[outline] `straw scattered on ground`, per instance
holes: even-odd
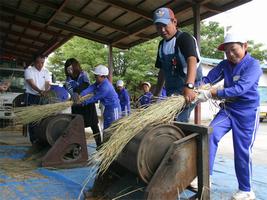
[[[55,103],[42,105],[36,105],[24,107],[18,107],[14,109],[15,117],[15,123],[17,124],[21,124],[25,125],[34,122],[38,122],[42,119],[46,118],[47,117],[58,113],[65,109],[66,109],[73,105],[74,102],[70,100],[68,101]],[[92,97],[92,94],[88,94],[83,97],[80,98],[80,102],[82,102],[91,97]]]
[[[109,128],[105,130],[105,135],[111,135],[108,141],[104,143],[100,149],[93,155],[88,164],[94,164],[99,165],[99,174],[104,173],[108,169],[110,165],[118,156],[128,142],[144,128],[148,126],[152,126],[169,123],[174,120],[174,118],[178,112],[181,112],[185,104],[185,100],[183,96],[175,96],[169,97],[166,100],[160,101],[144,109],[135,110],[131,115],[125,117],[113,123]]]
[[[12,159],[5,158],[7,159],[0,159],[1,170],[0,174],[0,176],[2,172],[6,175],[12,178],[16,178],[16,180],[25,180],[31,178],[39,178],[44,177],[35,171],[34,170],[38,168],[38,162],[34,161],[28,161]]]

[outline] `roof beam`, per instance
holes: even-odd
[[[54,10],[60,9],[58,8],[61,7],[57,4],[53,3],[49,1],[37,0],[31,0],[38,4],[45,6]]]
[[[2,20],[6,22],[11,23],[18,26],[24,27],[37,31],[45,33],[53,36],[62,37],[66,37],[66,35],[61,34],[57,32],[36,26],[35,26],[31,24],[19,21],[7,16],[3,16],[0,14],[1,21]]]
[[[132,35],[136,35],[143,31],[144,30],[150,27],[151,26],[153,26],[153,23],[151,22],[146,22],[148,23],[144,23],[141,27],[140,25],[131,30],[129,35],[118,36],[118,37],[113,39],[112,43],[113,45],[120,42],[126,38]],[[192,7],[192,4],[190,3],[186,3],[178,7],[173,9],[173,11],[175,15],[181,12],[186,9],[188,9]]]
[[[30,35],[22,34],[24,33],[19,32],[4,28],[0,26],[1,31],[6,33],[7,35],[7,33],[13,35],[23,38],[28,39],[34,41],[35,41],[46,44],[48,42],[50,41],[38,38],[38,40],[35,40],[35,37]]]
[[[12,48],[13,49],[5,48],[0,47],[0,52],[5,52],[3,53],[8,52],[10,54],[11,54],[24,57],[31,58],[32,58],[32,55],[27,54],[23,52],[17,51]]]
[[[48,44],[45,46],[48,47],[44,49],[46,50],[40,53],[41,54],[45,56],[48,56],[51,52],[59,47],[73,37],[73,35],[71,35],[67,37],[60,41],[57,41],[53,40]]]
[[[24,12],[19,10],[19,9],[14,8],[6,6],[1,5],[1,12],[3,12],[3,11],[9,14],[18,15],[25,18],[35,21],[45,24],[46,22],[47,21],[43,18],[30,14]]]
[[[68,0],[64,0],[61,4],[57,10],[56,8],[56,10],[48,20],[46,23],[46,25],[49,25],[55,18],[58,13],[62,11],[62,10],[65,6],[67,4]]]
[[[22,42],[24,41],[19,41],[14,39],[8,38],[8,41],[5,42],[16,44],[14,45],[21,45],[27,47],[28,47],[35,49],[39,49],[43,47],[41,46],[35,45],[30,43]]]
[[[77,12],[73,10],[68,8],[64,8],[63,11],[64,12],[66,13],[74,16],[77,17],[93,22],[97,24],[99,24],[107,27],[120,32],[123,33],[127,34],[129,33],[124,27],[118,26],[106,21],[99,19],[96,18],[86,14],[80,13],[81,12],[77,13]]]
[[[124,3],[122,1],[110,0],[99,0],[101,1],[112,5],[113,6],[118,8],[121,9],[134,13],[150,21],[153,21],[153,19],[151,15],[146,12],[143,11],[135,8],[134,7]]]
[[[201,5],[203,7],[207,9],[207,10],[212,12],[218,14],[224,11],[222,9],[218,7],[213,5],[214,4],[208,3],[205,4]]]
[[[23,53],[27,52],[31,54],[32,56],[36,51],[28,49],[28,48],[17,47],[15,44],[15,46],[7,44],[3,45],[5,46],[1,46],[4,48],[9,49],[19,50],[21,52],[25,52]]]
[[[62,10],[61,11],[68,14],[93,22],[97,24],[103,25],[112,29],[123,33],[128,34],[128,31],[123,27],[112,24],[109,22],[99,19],[96,18],[92,16],[79,12],[76,11],[68,8],[62,8]],[[46,6],[49,8],[56,10],[58,9],[58,5],[47,1],[37,0],[33,0],[37,3],[41,5]]]
[[[57,22],[53,21],[51,24],[51,25],[61,29],[63,29],[74,33],[81,37],[96,41],[100,42],[101,43],[105,43],[107,44],[111,42],[105,38],[98,35],[89,33],[73,27],[69,25],[64,24]]]

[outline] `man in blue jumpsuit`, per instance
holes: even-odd
[[[196,96],[194,90],[193,92],[195,82],[197,79],[201,79],[202,74],[201,69],[198,65],[200,57],[196,42],[194,38],[186,32],[182,32],[177,29],[177,20],[172,10],[168,8],[158,8],[154,13],[154,23],[159,34],[163,39],[159,44],[157,58],[156,62],[155,67],[159,68],[158,79],[154,95],[159,97],[165,81],[165,84],[167,96],[170,96],[174,94],[183,94],[188,104],[187,107],[177,117],[176,121],[188,122],[189,117],[191,112],[196,105],[188,103],[193,102]]]
[[[104,129],[106,129],[110,126],[112,122],[120,118],[121,116],[121,109],[119,99],[117,94],[113,86],[109,81],[107,78],[109,71],[107,67],[103,65],[97,65],[92,73],[95,75],[96,82],[81,92],[80,95],[83,96],[90,93],[94,93],[94,96],[85,101],[84,102],[85,105],[99,101],[103,104],[104,108],[104,114],[103,112],[104,120]]]
[[[210,90],[202,91],[207,98],[214,97],[221,99],[225,99],[225,103],[212,121],[210,125],[213,129],[209,139],[210,145],[210,174],[212,174],[215,156],[219,142],[224,135],[232,129],[236,175],[238,180],[239,188],[238,192],[233,195],[232,199],[239,200],[237,199],[248,200],[255,199],[255,195],[251,187],[251,177],[252,173],[251,152],[259,122],[259,103],[258,82],[262,72],[258,61],[252,57],[247,51],[247,42],[240,35],[232,33],[228,33],[225,38],[223,43],[217,48],[225,52],[227,59],[221,62],[209,72],[207,76],[202,78],[204,83],[209,83],[213,85],[221,80],[224,80],[224,89],[219,89],[213,88]]]
[[[122,116],[128,116],[130,113],[130,97],[127,90],[124,86],[124,82],[122,80],[118,80],[116,84],[117,92],[120,102],[122,114]]]

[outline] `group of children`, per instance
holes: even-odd
[[[112,122],[124,116],[128,116],[131,112],[130,101],[130,97],[128,92],[123,81],[119,79],[116,83],[116,88],[113,87],[112,83],[108,80],[109,69],[104,65],[97,65],[92,72],[95,78],[95,82],[91,84],[87,72],[82,70],[79,62],[74,58],[69,58],[65,63],[65,71],[66,79],[65,88],[71,96],[72,100],[75,102],[72,108],[72,113],[82,115],[84,119],[84,123],[85,127],[91,127],[92,131],[94,135],[97,147],[101,145],[101,138],[99,132],[98,119],[96,110],[95,103],[100,102],[103,112],[103,128],[106,129],[110,126]],[[153,95],[150,91],[151,85],[149,82],[142,82],[142,88],[145,93],[138,98],[138,105],[141,107],[146,107],[152,103],[152,99]],[[87,95],[91,94],[93,95],[82,102],[79,102],[79,98]]]

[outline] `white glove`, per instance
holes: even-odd
[[[198,90],[198,94],[199,93],[197,97],[197,102],[206,102],[207,100],[212,98],[212,96],[210,90]]]

